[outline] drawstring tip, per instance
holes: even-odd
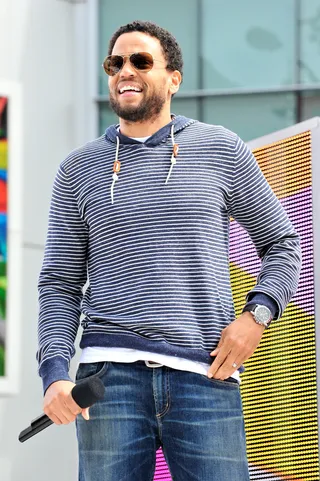
[[[119,173],[121,168],[121,164],[119,160],[118,159],[119,150],[120,142],[119,137],[117,137],[117,141],[116,160],[114,161],[113,170],[113,175],[112,177],[113,181],[111,187],[111,203],[114,204],[114,188],[115,184],[118,179],[118,177],[117,173]]]
[[[176,157],[178,156],[179,150],[179,146],[174,140],[174,125],[172,125],[171,131],[171,135],[173,148],[173,152],[171,158],[171,164],[170,168],[165,184],[167,184],[169,180],[174,166],[177,162]]]
[[[171,165],[167,178],[165,183],[167,184],[169,180],[174,166],[177,162],[175,157],[174,156],[173,154],[171,160]]]
[[[115,184],[118,179],[118,177],[116,173],[114,173],[113,176],[113,181],[111,187],[111,203],[114,204],[114,188]]]

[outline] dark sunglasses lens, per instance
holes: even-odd
[[[147,71],[151,70],[154,64],[152,55],[147,53],[137,53],[131,55],[130,60],[133,66],[137,69],[143,71]]]
[[[108,75],[113,76],[117,74],[121,69],[123,65],[123,58],[117,55],[113,55],[106,58],[104,63],[104,67],[105,71]]]

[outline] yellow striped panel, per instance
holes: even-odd
[[[288,306],[281,320],[272,324],[265,332],[259,347],[253,356],[246,362],[241,384],[247,439],[248,462],[254,467],[251,473],[251,480],[256,480],[319,481],[318,415],[317,398],[315,327],[315,317],[292,302]],[[254,153],[260,166],[276,195],[281,199],[291,196],[311,185],[311,132],[306,132],[255,150]],[[232,288],[237,317],[241,313],[246,295],[255,285],[256,279],[238,266],[230,263]],[[313,280],[313,270],[311,265],[308,274]],[[244,248],[239,245],[239,250],[246,255]],[[303,223],[303,212],[299,222]]]
[[[310,161],[311,157],[311,132],[308,131],[292,137],[261,148],[255,149],[253,152],[266,178],[279,199],[289,196],[306,187],[310,187],[312,182]],[[300,178],[297,182],[297,176]]]

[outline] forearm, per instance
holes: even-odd
[[[266,253],[263,257],[262,262],[261,270],[257,280],[257,283],[253,290],[248,293],[247,298],[249,302],[255,294],[260,293],[266,294],[276,301],[277,307],[276,318],[281,317],[285,308],[297,290],[301,265],[301,253],[298,235],[293,234],[275,243]]]
[[[52,382],[59,380],[70,380],[68,373],[70,361],[75,352],[74,344],[77,333],[79,327],[81,295],[81,290],[77,295],[69,293],[63,293],[56,287],[52,285],[40,288],[39,303],[40,307],[38,332],[39,346],[37,357],[39,364],[39,373],[43,382],[44,392]]]
[[[301,255],[299,238],[285,211],[268,184],[261,171],[253,155],[240,139],[236,142],[235,157],[235,179],[230,200],[230,213],[235,219],[248,233],[262,262],[261,268],[255,288],[247,294],[247,302],[251,301],[254,294],[262,293],[273,299],[277,306],[275,318],[280,318],[286,306],[296,291],[301,267]]]

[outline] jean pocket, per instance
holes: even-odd
[[[239,389],[240,385],[238,381],[235,379],[231,377],[228,378],[224,380],[221,380],[213,378],[208,378],[208,376],[204,375],[201,374],[201,377],[208,381],[210,383],[217,386],[218,387],[224,387],[234,389]]]
[[[108,361],[103,361],[105,362],[84,363],[80,363],[77,370],[76,375],[76,382],[79,381],[93,377],[99,377],[103,375],[106,371],[108,366]]]

